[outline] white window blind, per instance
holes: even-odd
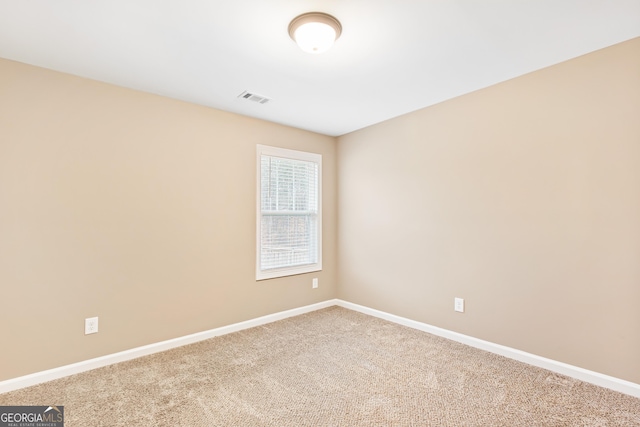
[[[257,280],[321,270],[321,156],[316,154],[264,146],[258,146],[258,187]]]

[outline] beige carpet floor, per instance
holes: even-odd
[[[339,307],[326,309],[134,360],[102,368],[32,387],[0,395],[0,405],[65,405],[65,427],[119,426],[522,426],[640,426],[640,399],[608,390],[428,334]]]

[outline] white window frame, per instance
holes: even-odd
[[[262,280],[314,272],[322,270],[322,156],[319,154],[294,150],[262,145],[258,144],[256,161],[257,167],[256,206],[256,280]],[[317,163],[318,169],[318,178],[317,199],[318,211],[316,216],[317,220],[317,262],[313,264],[309,264],[297,266],[277,268],[266,270],[261,270],[261,237],[262,211],[261,206],[262,202],[261,197],[261,159],[262,155]]]

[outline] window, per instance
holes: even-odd
[[[256,279],[260,280],[322,270],[321,175],[321,155],[260,145],[257,146],[258,185],[257,198],[257,256]]]

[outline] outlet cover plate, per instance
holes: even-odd
[[[318,278],[313,278],[312,281],[312,288],[318,288]]]
[[[85,335],[97,333],[98,331],[98,317],[93,317],[91,318],[86,318],[85,321]]]
[[[458,297],[454,298],[454,310],[457,312],[464,312],[464,299],[462,298],[456,298]]]

